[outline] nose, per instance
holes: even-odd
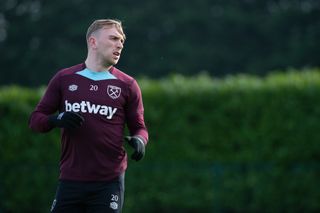
[[[117,45],[118,48],[121,49],[123,48],[123,44],[120,40]]]

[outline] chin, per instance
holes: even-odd
[[[109,60],[104,63],[107,65],[112,66],[117,64],[118,60]]]
[[[119,60],[114,60],[113,62],[112,60],[112,65],[116,65],[117,64]]]

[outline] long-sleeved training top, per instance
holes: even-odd
[[[73,111],[81,114],[85,120],[81,127],[73,130],[61,129],[60,180],[67,180],[90,181],[107,181],[115,178],[125,171],[127,167],[127,155],[123,146],[124,141],[123,139],[125,126],[127,123],[130,135],[137,135],[143,138],[145,145],[148,141],[148,132],[144,120],[144,111],[141,92],[136,80],[114,67],[107,71],[99,72],[94,72],[88,69],[84,63],[82,63],[59,71],[51,80],[44,95],[30,116],[29,123],[30,128],[38,132],[48,132],[53,128],[48,122],[48,116],[58,112]]]

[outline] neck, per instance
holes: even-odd
[[[86,67],[91,70],[94,71],[99,72],[108,70],[113,66],[111,65],[105,65],[100,61],[95,58],[88,56],[86,60],[85,61]]]

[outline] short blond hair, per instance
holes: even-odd
[[[114,19],[97,19],[99,20],[95,20],[89,27],[86,34],[86,40],[88,41],[90,36],[95,32],[105,27],[111,27],[115,26],[116,28],[123,37],[124,41],[126,38],[126,37],[123,30],[122,23],[120,20]]]

